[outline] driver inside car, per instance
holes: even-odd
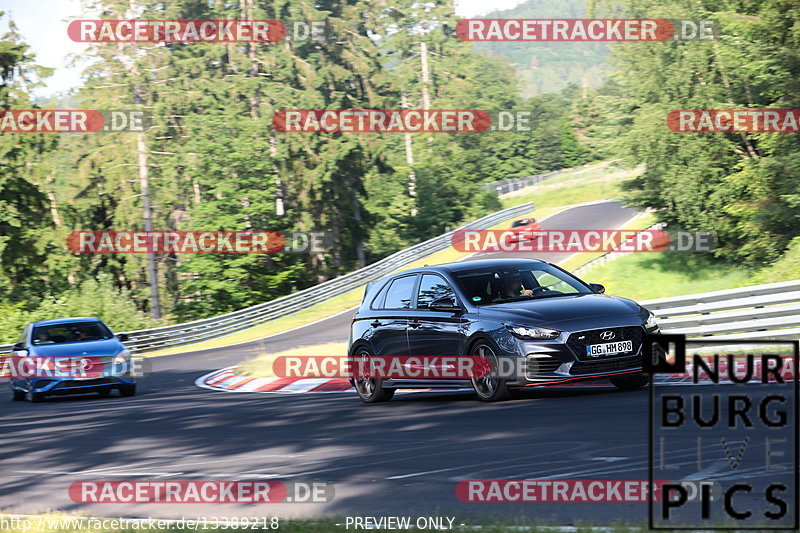
[[[533,296],[533,290],[524,288],[519,273],[509,275],[503,278],[502,293],[499,297],[504,298],[511,298],[523,296]]]

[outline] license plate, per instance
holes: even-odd
[[[55,377],[66,378],[73,380],[87,380],[99,378],[104,376],[105,365],[102,358],[89,356],[90,357],[74,357],[60,360],[55,366],[55,370],[53,374]]]
[[[586,355],[590,357],[594,357],[607,355],[611,355],[633,351],[633,345],[632,340],[622,341],[602,344],[588,345],[586,347]]]

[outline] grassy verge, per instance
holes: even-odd
[[[605,252],[581,252],[569,257],[558,264],[567,271],[572,271],[603,255]],[[643,213],[628,222],[623,229],[632,230],[641,230],[647,228],[655,223],[655,216],[650,213]]]
[[[640,171],[636,170],[622,170],[614,168],[600,168],[577,174],[566,174],[562,176],[555,176],[522,192],[504,196],[501,201],[504,208],[531,201],[535,203],[539,219],[543,218],[549,211],[557,207],[607,198],[615,198],[621,194],[621,182],[634,176]]]
[[[618,196],[620,183],[631,176],[636,171],[621,171],[615,168],[603,168],[604,162],[577,173],[569,173],[552,177],[541,183],[504,197],[501,201],[503,208],[517,206],[534,200],[536,206],[535,215],[540,220],[568,207],[572,204],[599,200]],[[363,295],[363,287],[304,310],[231,335],[191,345],[171,348],[143,354],[143,356],[160,356],[226,346],[258,339],[304,325],[348,310],[359,304]],[[468,254],[450,247],[406,266],[398,270],[403,270],[420,267],[426,264],[432,265],[458,261]],[[502,229],[508,227],[510,221],[503,221],[490,229]]]
[[[339,296],[322,303],[296,313],[279,318],[249,329],[245,330],[223,337],[190,345],[182,346],[141,354],[142,356],[149,357],[167,355],[199,350],[222,347],[254,340],[286,331],[329,317],[357,306],[360,302],[363,295],[363,289],[358,289]]]
[[[237,367],[237,374],[252,377],[276,377],[273,371],[273,364],[276,358],[280,356],[308,356],[344,357],[347,353],[347,347],[346,342],[338,342],[336,343],[327,343],[315,345],[305,346],[277,353],[268,353],[265,351],[256,357],[248,360],[244,362]]]
[[[583,279],[605,285],[607,294],[639,300],[644,300],[743,287],[749,284],[750,272],[739,267],[712,262],[711,258],[705,255],[677,252],[658,252],[656,253],[634,253],[623,256],[609,263],[595,267],[582,274]]]

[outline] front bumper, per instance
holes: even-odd
[[[107,376],[98,378],[76,380],[64,379],[11,380],[11,389],[29,392],[33,392],[45,395],[61,395],[80,394],[98,392],[106,390],[121,389],[135,384],[135,380],[130,378],[115,376]]]
[[[533,386],[582,380],[604,378],[617,375],[641,373],[643,368],[642,353],[642,341],[644,330],[641,326],[624,326],[613,328],[603,328],[620,330],[627,329],[627,336],[635,341],[633,353],[590,357],[583,352],[585,345],[593,343],[590,330],[585,332],[564,333],[562,338],[552,341],[519,341],[519,356],[515,358],[516,372],[516,380],[509,380],[509,384],[515,386]],[[587,338],[580,344],[575,338],[580,335]]]

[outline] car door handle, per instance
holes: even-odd
[[[382,325],[380,321],[378,320],[376,320],[370,323],[371,326],[376,328],[381,326]]]
[[[421,322],[417,320],[412,320],[408,322],[408,325],[413,328],[416,328],[420,326],[421,324]]]

